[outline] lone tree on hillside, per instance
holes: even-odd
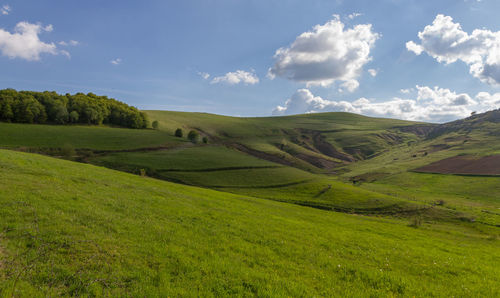
[[[158,129],[159,127],[159,122],[156,120],[152,122],[152,128],[154,129]]]
[[[183,137],[183,132],[181,128],[177,128],[179,129],[176,129],[175,134],[176,137]]]
[[[199,133],[193,130],[191,130],[188,134],[188,136],[187,136],[189,140],[193,143],[197,143],[199,138]]]

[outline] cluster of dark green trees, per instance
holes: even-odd
[[[43,123],[66,124],[70,123],[91,124],[108,124],[131,128],[147,128],[149,124],[146,114],[137,109],[117,100],[103,96],[98,96],[92,93],[85,94],[81,93],[61,95],[54,92],[17,91],[13,89],[0,90],[0,121],[4,122],[27,123]]]
[[[192,130],[188,132],[187,138],[193,143],[198,143],[199,141],[200,135],[197,131],[193,130]],[[177,128],[174,134],[174,136],[182,138],[183,136],[183,132],[181,128]],[[208,137],[204,136],[202,139],[202,142],[206,144],[208,143]]]

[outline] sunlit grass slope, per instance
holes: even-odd
[[[98,149],[103,150],[126,149],[130,149],[161,146],[171,142],[176,143],[181,141],[166,132],[148,129],[139,129],[113,128],[104,126],[48,125],[44,125],[0,123],[0,147],[9,148],[23,147],[44,148],[58,148],[66,145],[70,145],[75,148]]]
[[[330,154],[321,148],[320,143],[329,142],[332,147],[330,151],[335,151],[350,158],[363,159],[387,149],[394,144],[419,140],[415,134],[402,132],[399,128],[416,124],[415,122],[392,119],[373,118],[349,113],[324,113],[288,116],[282,117],[267,117],[245,118],[223,116],[203,113],[195,113],[160,111],[146,111],[149,117],[159,121],[161,129],[172,133],[177,128],[196,129],[220,141],[228,143],[239,143],[256,150],[279,156],[284,160],[292,163],[297,167],[310,170],[318,166],[310,164],[310,158],[304,158],[304,155],[339,162],[343,160],[335,154]]]
[[[393,214],[403,210],[417,210],[425,206],[374,192],[361,189],[338,181],[334,178],[310,173],[302,170],[266,161],[220,145],[203,146],[173,149],[150,152],[123,152],[94,157],[90,161],[95,164],[138,174],[142,168],[147,174],[152,177],[186,184],[218,189],[230,192],[304,205],[318,208],[368,213],[387,214]]]
[[[242,295],[249,296],[482,296],[493,297],[499,295],[500,274],[498,240],[475,230],[459,226],[423,226],[419,229],[411,228],[402,221],[355,216],[180,185],[82,164],[24,153],[0,150],[0,296],[15,296],[105,295],[112,296],[207,296]]]
[[[460,155],[483,156],[500,154],[500,138],[494,134],[500,127],[496,125],[496,131],[487,122],[489,128],[447,133],[443,135],[427,139],[415,144],[395,146],[390,150],[371,159],[350,164],[341,169],[342,175],[346,182],[353,179],[361,181],[360,187],[369,190],[386,194],[403,199],[412,200],[428,203],[437,202],[444,208],[465,212],[474,216],[476,220],[500,227],[500,177],[492,177],[434,174],[417,173],[413,170],[428,164],[451,157]]]

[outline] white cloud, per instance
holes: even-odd
[[[377,74],[379,72],[375,69],[369,69],[367,70],[369,74],[373,77],[375,77]]]
[[[121,58],[117,58],[110,61],[110,63],[114,65],[118,65],[122,63],[122,59]]]
[[[240,83],[254,85],[252,84],[256,84],[259,82],[259,78],[252,72],[247,72],[242,70],[238,70],[234,72],[229,72],[224,75],[225,76],[214,77],[210,84],[225,83],[232,85],[238,84]]]
[[[344,111],[355,112],[353,107],[351,103],[343,101],[340,102],[324,100],[324,99],[318,96],[314,96],[310,90],[306,89],[299,89],[286,101],[284,106],[277,106],[273,111],[273,115],[295,114],[308,113],[322,112],[329,111]]]
[[[429,101],[433,104],[437,105],[458,106],[467,106],[477,104],[468,94],[464,93],[458,94],[448,89],[440,88],[436,86],[432,89],[426,86],[418,86],[417,84],[416,88],[418,92],[417,100],[422,101]]]
[[[43,28],[44,31],[48,32],[52,32],[53,30],[53,25],[51,24],[48,25]]]
[[[339,92],[343,92],[345,91],[352,92],[356,90],[359,86],[359,82],[356,80],[349,80],[347,81],[346,81],[340,85]]]
[[[65,50],[60,50],[59,53],[67,57],[67,58],[71,58],[71,56],[69,52]]]
[[[405,89],[400,89],[400,93],[404,94],[408,94],[414,91],[414,89],[412,88],[409,88]]]
[[[197,72],[197,74],[203,78],[205,80],[209,79],[210,78],[210,74],[205,72]]]
[[[44,28],[39,24],[33,24],[26,22],[19,22],[15,27],[13,34],[0,28],[0,50],[3,55],[12,59],[19,58],[31,61],[36,61],[40,60],[40,54],[49,54],[56,55],[61,54],[65,55],[70,53],[59,51],[54,43],[48,43],[42,42],[39,38],[39,34],[44,31],[49,31],[54,28],[50,25]]]
[[[11,7],[8,5],[3,5],[0,9],[0,13],[3,15],[8,15],[11,11]]]
[[[62,41],[58,42],[59,45],[64,46],[76,46],[80,44],[78,41],[74,40],[70,40],[69,42]]]
[[[491,94],[487,92],[480,92],[473,99],[466,93],[458,94],[448,89],[436,87],[432,88],[424,86],[415,86],[418,91],[418,95],[416,99],[408,99],[395,97],[390,100],[381,102],[368,99],[363,97],[351,102],[345,101],[326,100],[318,96],[313,95],[309,89],[299,89],[287,100],[283,106],[277,106],[273,111],[273,115],[282,115],[323,112],[349,112],[371,116],[435,122],[445,122],[469,116],[472,111],[484,112],[485,111],[500,108],[500,93]]]
[[[347,16],[349,20],[350,19],[351,20],[359,16],[361,16],[364,14],[360,13],[352,13]]]
[[[425,52],[439,62],[447,64],[453,63],[459,60],[469,65],[470,73],[475,77],[486,83],[494,85],[500,84],[500,31],[495,32],[484,29],[476,29],[470,34],[462,30],[460,24],[453,22],[452,17],[438,14],[432,24],[425,27],[424,30],[418,33],[421,44],[417,44],[412,41],[406,43],[407,49],[418,55]]]
[[[277,76],[304,83],[308,86],[315,85],[328,86],[337,81],[345,82],[355,80],[361,75],[363,66],[371,60],[370,51],[375,42],[379,38],[379,34],[373,32],[371,24],[356,25],[352,28],[346,29],[337,15],[332,20],[322,25],[316,25],[312,31],[301,33],[289,47],[278,49],[274,55],[275,63],[268,71],[268,77],[272,79]]]

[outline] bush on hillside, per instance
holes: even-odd
[[[205,144],[208,144],[208,139],[206,136],[202,138],[202,142]]]
[[[159,122],[156,120],[152,122],[152,128],[154,129],[158,129],[159,127]]]
[[[71,144],[64,144],[61,148],[61,150],[60,151],[62,156],[66,158],[71,158],[76,155],[76,152],[74,148]]]
[[[189,140],[193,143],[197,143],[199,139],[199,133],[197,131],[191,130],[188,134],[188,136],[187,136]]]
[[[65,124],[69,123],[92,124],[108,124],[132,128],[147,128],[149,123],[146,114],[133,107],[114,99],[103,96],[98,96],[92,93],[85,94],[81,93],[60,95],[55,92],[51,92],[17,91],[13,89],[0,90],[0,121],[6,122],[25,123],[42,123]]]
[[[179,129],[176,129],[175,134],[176,137],[183,137],[183,132],[181,128],[177,128]]]

